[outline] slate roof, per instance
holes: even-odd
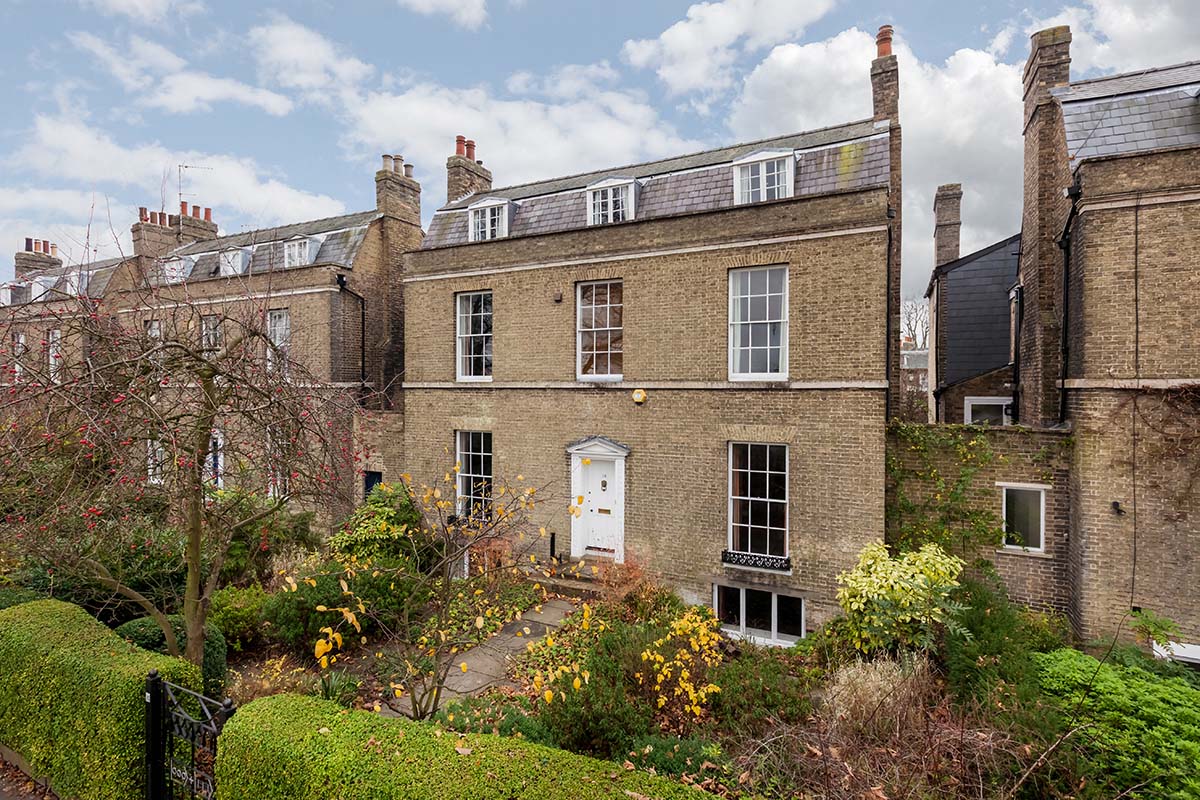
[[[636,220],[666,217],[733,207],[732,161],[763,149],[789,149],[798,151],[794,197],[887,184],[890,164],[887,134],[870,119],[836,127],[762,140],[673,158],[497,189],[450,203],[435,214],[421,248],[428,249],[468,243],[469,205],[485,197],[513,200],[508,230],[510,238],[587,227],[586,187],[609,176],[635,177],[640,185],[636,203]]]
[[[197,242],[179,248],[173,253],[179,255],[190,255],[233,247],[251,246],[268,242],[282,241],[297,236],[307,236],[347,228],[364,227],[379,216],[377,211],[372,210],[344,215],[250,231],[220,237],[216,239]]]
[[[32,293],[30,284],[35,280],[45,288],[48,297],[54,297],[50,292],[68,294],[71,288],[70,281],[77,280],[79,292],[91,297],[101,297],[117,267],[129,258],[119,257],[80,264],[64,264],[44,269],[31,274],[25,279],[6,284],[11,290],[11,303],[27,302]]]
[[[937,327],[940,341],[943,334],[945,344],[941,345],[945,368],[938,377],[939,389],[994,370],[1009,364],[1009,291],[1017,279],[1021,240],[1020,233],[939,267],[935,270],[925,297],[930,295],[934,280],[944,280],[944,292],[939,299]]]
[[[1088,158],[1130,153],[1168,147],[1200,145],[1200,61],[1078,82],[1051,91],[1062,105],[1068,152],[1076,163]]]

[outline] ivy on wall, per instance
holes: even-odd
[[[887,529],[891,544],[901,551],[915,550],[927,543],[933,543],[972,562],[984,547],[996,548],[1003,542],[1003,522],[994,510],[981,507],[977,493],[973,491],[977,473],[999,459],[984,430],[976,426],[922,424],[893,421],[889,426],[887,514]]]

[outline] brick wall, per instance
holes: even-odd
[[[964,420],[965,399],[969,397],[1012,397],[1012,366],[1006,366],[946,388],[938,397],[938,421],[951,424],[963,424]]]
[[[1045,487],[1045,519],[1044,552],[985,547],[979,554],[992,562],[1005,583],[1013,600],[1036,608],[1053,610],[1077,618],[1071,593],[1070,528],[1071,489],[1070,474],[1073,440],[1069,432],[1031,429],[1011,426],[1002,428],[971,427],[958,429],[968,435],[985,438],[995,457],[975,474],[969,495],[969,504],[972,509],[994,515],[996,525],[1002,524],[1002,490],[997,483],[1025,484]],[[928,465],[922,451],[913,449],[905,438],[891,431],[888,440],[890,457],[898,460],[904,474],[909,475],[933,465],[947,481],[955,481],[960,474],[960,461],[955,452],[933,449],[928,452]],[[924,499],[934,490],[931,483],[907,476],[901,489],[909,499]],[[900,521],[895,516],[896,484],[889,483],[889,530],[894,532]]]

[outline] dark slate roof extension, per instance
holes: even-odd
[[[469,205],[485,198],[507,199],[513,203],[508,230],[511,238],[587,227],[586,187],[606,178],[620,176],[635,178],[639,183],[635,219],[642,220],[717,210],[734,206],[731,162],[760,150],[773,149],[793,150],[797,157],[794,196],[799,197],[887,184],[890,166],[887,131],[870,119],[835,127],[772,138],[671,158],[496,189],[449,203],[435,214],[422,246],[424,250],[468,243]]]

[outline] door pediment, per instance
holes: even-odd
[[[592,458],[610,458],[623,459],[629,455],[630,451],[629,447],[602,436],[591,436],[573,443],[567,447],[567,454],[574,456],[580,456]]]

